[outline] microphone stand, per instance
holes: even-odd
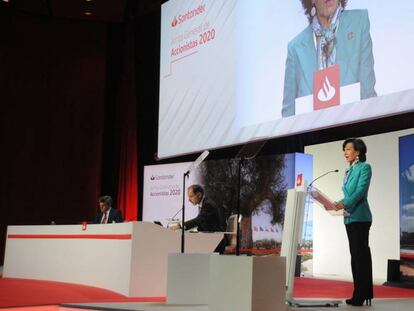
[[[184,253],[185,249],[185,228],[184,224],[185,220],[185,194],[186,188],[185,186],[186,176],[188,179],[190,171],[187,171],[187,172],[183,174],[183,186],[182,205],[182,213],[181,232],[181,253]]]
[[[208,155],[209,151],[205,150],[190,166],[187,171],[183,174],[183,184],[182,205],[182,211],[181,232],[181,253],[185,253],[185,225],[184,227],[185,219],[185,194],[186,188],[185,183],[186,177],[188,178],[191,171],[197,168],[204,160]]]
[[[238,173],[239,171],[238,178],[238,191],[237,210],[237,218],[236,237],[236,256],[239,256],[240,254],[240,207],[241,186],[241,170],[243,165],[244,159],[243,157],[239,159],[238,164]]]
[[[319,179],[331,173],[335,173],[334,172],[336,173],[340,171],[337,168],[336,170],[332,170],[325,173],[319,176],[310,182],[310,183],[307,188],[308,192],[307,190],[308,193],[310,188],[311,189],[313,183]]]
[[[168,218],[166,219],[171,221],[178,220],[174,218],[182,211],[182,208],[181,208],[170,218]]]

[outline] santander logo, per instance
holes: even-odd
[[[335,89],[331,84],[327,76],[326,76],[322,87],[319,91],[317,95],[318,99],[323,102],[331,100],[335,95],[336,94],[336,90]]]
[[[171,27],[176,27],[176,26],[185,22],[205,12],[205,4],[200,4],[195,8],[191,10],[189,10],[183,14],[175,15],[171,23]]]
[[[175,174],[167,174],[159,175],[155,174],[157,175],[151,175],[150,180],[153,181],[158,180],[156,181],[161,180],[170,180],[174,179]]]
[[[330,107],[340,105],[340,68],[338,64],[315,72],[314,73],[314,87],[313,92],[314,106],[314,110],[324,109]]]
[[[175,16],[171,23],[171,26],[174,27],[178,24],[178,21],[176,17]]]
[[[299,174],[297,175],[296,186],[301,186],[302,184],[303,174]]]

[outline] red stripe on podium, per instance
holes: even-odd
[[[280,253],[282,249],[278,248],[270,249],[265,249],[247,248],[243,248],[239,250],[242,252],[248,252],[265,253]],[[300,254],[312,254],[313,252],[313,250],[297,250],[297,253]]]
[[[6,238],[13,239],[98,239],[119,240],[131,240],[132,237],[131,234],[9,234]]]
[[[400,256],[401,258],[405,258],[414,259],[414,254],[410,253],[401,253]]]

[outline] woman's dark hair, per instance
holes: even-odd
[[[306,16],[308,16],[309,21],[311,21],[312,17],[311,19],[310,13],[313,5],[312,2],[314,1],[310,0],[301,0],[302,5],[305,11],[304,12]],[[342,8],[345,8],[347,4],[348,0],[339,0],[339,1],[341,4]]]
[[[366,161],[366,158],[367,148],[363,140],[358,138],[347,138],[343,143],[343,150],[345,150],[345,146],[349,143],[352,143],[354,148],[354,150],[359,152],[358,159],[359,157],[359,161],[364,162]]]

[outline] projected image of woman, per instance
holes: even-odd
[[[310,24],[288,44],[288,52],[285,69],[284,92],[282,113],[283,117],[295,115],[295,98],[313,94],[313,72],[327,68],[338,63],[340,67],[340,82],[342,86],[360,82],[360,99],[376,96],[375,85],[374,61],[372,49],[372,42],[370,34],[370,24],[367,10],[344,10],[348,1],[344,0],[300,0]]]
[[[367,148],[363,140],[356,138],[349,138],[343,142],[344,156],[350,167],[346,171],[342,188],[344,195],[343,199],[336,203],[337,210],[344,209],[349,215],[344,217],[344,221],[348,238],[351,257],[351,264],[354,287],[352,298],[346,300],[346,303],[355,306],[362,306],[364,302],[370,306],[373,295],[372,262],[369,244],[369,232],[372,222],[372,216],[367,198],[372,173],[370,165],[366,163],[366,156]]]

